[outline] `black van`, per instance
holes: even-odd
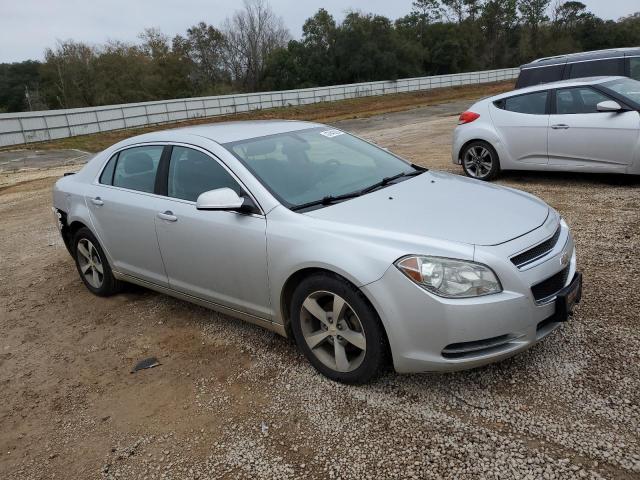
[[[593,51],[542,58],[520,67],[520,72],[515,88],[522,88],[534,85],[566,79],[580,78],[598,76],[626,76],[640,81],[640,47]]]

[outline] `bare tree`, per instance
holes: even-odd
[[[244,9],[235,12],[233,16],[225,21],[223,29],[225,40],[225,62],[234,82],[245,89],[256,90],[259,86],[267,58],[272,51],[285,46],[290,36],[281,17],[277,16],[265,0],[244,0]]]

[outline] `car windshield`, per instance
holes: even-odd
[[[614,80],[604,83],[604,86],[637,104],[640,104],[640,82],[629,78],[625,78],[623,79],[618,79]]]
[[[422,170],[386,151],[339,130],[320,127],[249,139],[225,144],[226,148],[245,164],[269,191],[284,205],[293,209],[302,208],[310,204],[326,205],[338,200],[340,196],[358,196],[377,184],[381,187],[393,180],[398,181],[403,177],[417,174]]]

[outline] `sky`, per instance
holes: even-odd
[[[98,0],[0,0],[0,62],[9,62],[43,58],[45,48],[54,46],[57,40],[73,39],[91,44],[101,44],[108,40],[136,41],[138,33],[148,27],[157,27],[170,36],[181,33],[201,20],[217,27],[241,5],[241,0]],[[304,21],[322,7],[326,9],[339,21],[349,9],[381,14],[394,19],[407,14],[411,9],[412,0],[269,0],[273,10],[282,17],[294,38],[300,37]],[[636,0],[582,0],[594,14],[606,19],[615,19],[640,10],[640,3]]]

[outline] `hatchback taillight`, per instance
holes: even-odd
[[[470,123],[480,118],[480,115],[474,112],[470,111],[464,111],[460,116],[458,121],[458,125],[462,125],[465,124]]]

